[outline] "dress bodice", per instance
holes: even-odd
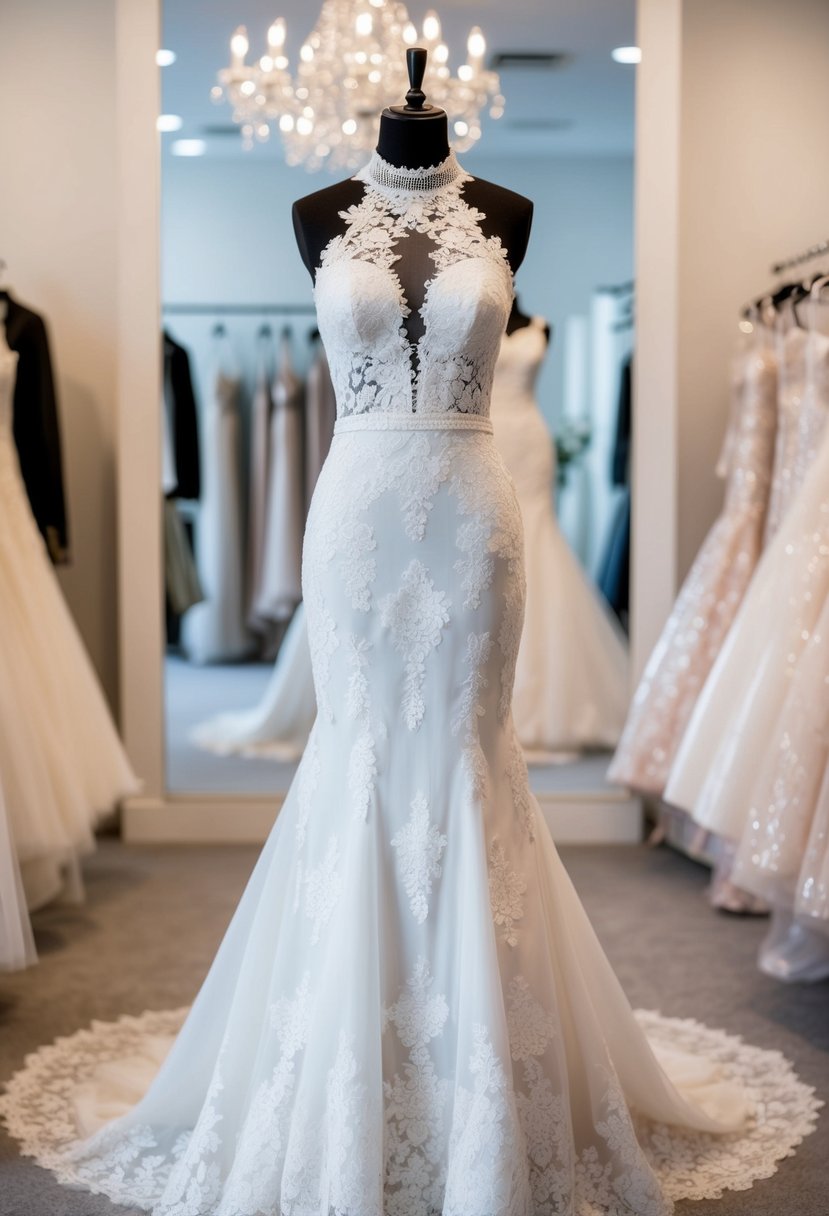
[[[439,167],[422,170],[398,170],[376,155],[356,177],[366,188],[361,201],[340,214],[347,227],[323,251],[314,289],[320,331],[328,356],[340,417],[371,412],[488,415],[494,368],[513,295],[512,277],[504,248],[497,237],[486,237],[481,228],[482,213],[463,201],[462,186],[469,179],[452,155]]]
[[[718,468],[727,479],[727,508],[765,513],[768,505],[777,427],[777,361],[770,344],[763,343],[744,353],[737,363],[734,387],[735,410],[726,440],[724,458]]]

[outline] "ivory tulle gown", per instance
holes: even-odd
[[[778,1054],[759,1051],[697,1024],[632,1013],[586,919],[531,793],[509,708],[524,605],[523,549],[518,503],[487,418],[494,363],[512,297],[511,273],[499,240],[483,235],[480,213],[463,202],[466,177],[453,156],[429,173],[396,169],[375,157],[358,176],[365,190],[324,252],[314,286],[319,322],[338,396],[337,432],[315,492],[305,538],[303,582],[319,714],[299,771],[203,988],[150,1090],[131,1110],[79,1144],[77,1114],[87,1129],[142,1087],[179,1015],[160,1014],[94,1029],[29,1058],[2,1100],[2,1113],[26,1149],[68,1181],[164,1216],[592,1216],[667,1214],[675,1197],[711,1195],[767,1174],[814,1124],[816,1102]],[[414,376],[405,281],[430,267]]]
[[[792,359],[795,340],[805,363],[798,400],[797,443],[790,446],[786,467],[785,509],[776,532],[765,550],[749,589],[696,704],[674,761],[665,790],[666,801],[690,812],[699,825],[731,840],[740,840],[747,821],[747,814],[760,758],[768,751],[795,667],[818,620],[829,589],[829,534],[825,488],[829,481],[829,432],[824,428],[829,408],[829,338],[816,331],[786,337],[786,360]]]
[[[138,787],[117,734],[95,674],[61,592],[29,505],[13,438],[13,404],[17,357],[7,346],[4,327],[0,326],[0,785],[29,904],[34,908],[56,895],[67,877],[71,895],[81,895],[79,858],[94,848],[94,826],[100,817],[110,812],[121,798]]]
[[[520,743],[531,753],[616,745],[628,706],[628,671],[625,639],[570,549],[556,522],[553,497],[555,477],[554,447],[535,398],[534,386],[548,346],[544,321],[535,317],[530,324],[503,336],[494,375],[491,410],[496,445],[514,481],[523,523],[526,581],[524,623],[518,655],[513,696],[513,719]],[[273,674],[258,705],[248,711],[221,714],[195,727],[191,739],[209,751],[289,759],[300,755],[314,721],[315,704],[305,613],[300,605],[285,638]]]
[[[761,329],[759,339],[737,357],[732,375],[732,413],[718,470],[727,481],[723,508],[699,551],[637,687],[621,740],[608,773],[609,780],[661,796],[699,695],[736,616],[761,555],[774,454],[777,423],[777,362],[769,334]]]

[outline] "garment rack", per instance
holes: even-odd
[[[772,265],[771,270],[772,275],[779,275],[788,270],[810,261],[829,252],[829,238],[817,244],[813,245],[793,256]]]
[[[187,303],[174,302],[162,304],[162,312],[169,315],[196,315],[214,316],[218,314],[229,316],[296,315],[314,315],[316,311],[315,305],[311,303],[283,304],[245,304],[241,303],[235,304],[228,303],[223,304]]]

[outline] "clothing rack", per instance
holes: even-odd
[[[772,275],[779,275],[788,270],[810,261],[825,254],[829,253],[829,238],[817,244],[813,245],[793,256],[772,265],[771,270]]]
[[[316,311],[315,305],[311,303],[279,304],[275,303],[255,304],[235,303],[215,304],[174,302],[162,304],[162,313],[169,315],[214,316],[218,314],[229,316],[296,315],[314,315]]]

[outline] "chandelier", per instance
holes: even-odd
[[[421,38],[403,3],[392,0],[324,0],[316,25],[300,49],[295,76],[284,53],[287,30],[283,17],[273,22],[267,33],[267,51],[254,63],[245,62],[250,48],[246,27],[238,27],[230,40],[231,63],[217,74],[219,83],[210,91],[213,101],[230,103],[246,149],[268,140],[275,129],[280,133],[289,165],[304,164],[309,170],[354,168],[363,162],[376,143],[378,115],[385,106],[402,98],[409,86],[404,51],[419,42],[429,53],[423,87],[431,102],[447,111],[452,145],[462,153],[481,137],[480,115],[488,106],[491,117],[501,117],[504,103],[497,74],[484,68],[486,41],[478,26],[469,31],[466,60],[453,76],[448,65],[449,49],[442,39],[441,22],[433,9],[424,16]]]

